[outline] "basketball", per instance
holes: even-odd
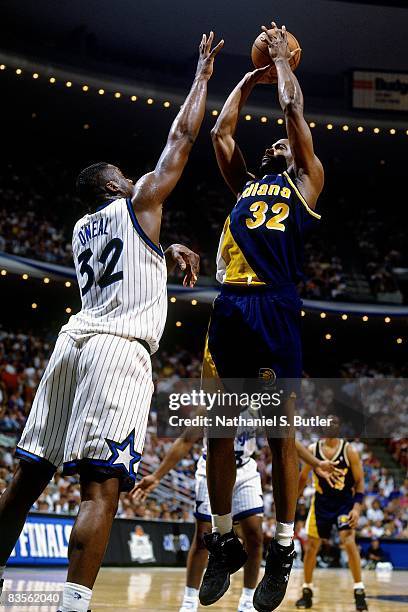
[[[274,66],[269,54],[265,33],[263,31],[255,40],[252,47],[251,56],[255,68],[260,68],[272,63],[271,70],[271,77],[277,77],[275,65]],[[294,35],[289,32],[287,32],[289,50],[293,51],[298,48],[300,49],[297,52],[289,61],[292,71],[295,71],[299,64],[301,59],[301,55],[300,44]],[[271,34],[274,30],[267,30]]]

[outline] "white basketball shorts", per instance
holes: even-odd
[[[237,474],[232,496],[232,515],[234,523],[250,516],[263,514],[263,499],[260,472],[259,474],[256,461],[251,458],[247,458],[241,467],[237,467]],[[211,522],[211,509],[207,486],[206,469],[206,463],[204,458],[200,457],[197,467],[195,492],[196,500],[196,508],[194,514],[195,518],[199,520]]]
[[[134,485],[138,464],[142,455],[153,388],[150,354],[139,341],[104,333],[88,334],[62,332],[58,337],[54,350],[40,383],[24,430],[16,451],[16,456],[23,460],[37,463],[50,470],[50,476],[62,463],[64,474],[91,474],[95,472],[120,477],[122,490],[130,490]]]

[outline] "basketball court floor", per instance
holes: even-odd
[[[185,571],[181,569],[145,568],[103,568],[100,573],[95,588],[92,603],[92,612],[121,612],[154,610],[154,612],[178,612],[184,587]],[[378,575],[373,571],[365,571],[364,576],[368,598],[368,604],[370,612],[408,612],[408,573],[395,571],[384,576]],[[351,578],[347,570],[317,570],[315,577],[315,604],[313,609],[320,612],[352,612],[354,608]],[[9,569],[6,576],[5,591],[62,591],[66,570],[33,569]],[[236,612],[242,584],[242,573],[233,576],[231,588],[221,601],[208,608],[200,607],[200,611],[208,610],[232,612]],[[292,573],[285,603],[279,607],[279,612],[285,612],[296,609],[294,603],[298,597],[303,578],[301,570],[295,569]],[[56,605],[34,606],[0,606],[0,612],[55,612]]]

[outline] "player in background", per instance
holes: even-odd
[[[280,139],[264,151],[257,176],[248,171],[244,158],[234,138],[240,113],[255,84],[268,80],[268,66],[245,75],[229,96],[212,131],[213,144],[220,171],[238,200],[225,224],[217,254],[217,279],[221,284],[221,292],[214,302],[204,358],[220,379],[237,378],[258,378],[266,368],[280,379],[300,379],[302,374],[300,326],[301,301],[297,292],[297,285],[302,279],[303,234],[308,225],[321,218],[314,210],[324,182],[323,168],[314,151],[311,132],[303,114],[303,95],[299,84],[289,65],[290,54],[285,27],[279,30],[274,22],[271,36],[263,27],[268,41],[270,57],[277,70],[279,100],[286,122],[287,139]],[[233,439],[211,437],[208,441],[207,474],[212,511],[213,533],[205,538],[209,553],[209,563],[199,592],[202,605],[210,605],[219,599],[228,589],[231,574],[245,563],[245,553],[232,528],[231,502],[236,473]],[[273,485],[278,527],[267,556],[265,575],[254,595],[254,607],[261,612],[270,612],[283,601],[295,553],[293,543],[295,513],[297,497],[298,468],[294,432],[289,437],[269,439],[273,462]],[[294,408],[294,398],[288,398],[286,410],[290,415]]]
[[[233,520],[234,525],[239,525],[240,533],[245,543],[248,558],[244,566],[243,579],[243,587],[238,605],[238,612],[254,612],[253,599],[262,558],[263,546],[262,516],[264,512],[261,479],[255,461],[252,456],[257,449],[255,431],[246,431],[242,428],[238,430],[234,443],[234,448],[237,470],[237,477],[232,496]],[[208,494],[206,474],[206,464],[207,450],[205,437],[204,444],[197,466],[195,494],[196,506],[195,514],[196,526],[187,561],[186,584],[183,600],[179,612],[196,612],[198,608],[199,588],[208,557],[203,539],[204,535],[211,532],[211,509]],[[189,453],[191,449],[203,436],[203,429],[189,426],[173,444],[159,465],[153,473],[142,478],[135,486],[132,493],[135,499],[144,500],[154,491],[164,477]],[[335,462],[318,459],[297,440],[296,445],[299,457],[313,467],[317,474],[332,487],[338,482],[339,473]]]
[[[354,580],[354,594],[356,610],[363,611],[368,609],[365,599],[364,585],[362,581],[360,553],[355,540],[355,530],[357,526],[364,497],[364,476],[361,460],[357,451],[348,442],[340,438],[326,438],[308,447],[314,457],[320,460],[334,460],[341,474],[334,488],[328,487],[326,482],[317,474],[313,474],[315,490],[306,524],[306,528],[308,537],[304,559],[304,582],[302,590],[302,596],[296,603],[296,607],[300,609],[308,609],[312,607],[313,589],[313,571],[316,565],[316,559],[322,539],[329,539],[333,525],[337,526],[341,543],[347,552],[350,570]],[[303,493],[311,468],[311,464],[307,461],[301,472],[299,483],[299,496]]]
[[[23,527],[30,508],[43,491],[59,465],[63,464],[64,474],[80,474],[81,500],[79,512],[70,537],[68,577],[63,590],[62,612],[87,612],[93,587],[105,552],[120,493],[133,489],[137,466],[142,454],[153,387],[150,355],[156,351],[166,321],[167,305],[167,262],[172,269],[177,262],[187,273],[186,283],[195,284],[198,270],[198,256],[185,247],[176,244],[164,253],[159,242],[163,204],[180,179],[204,118],[208,83],[213,71],[214,59],[223,45],[223,40],[212,50],[213,32],[201,40],[196,74],[190,91],[171,127],[165,147],[154,170],[141,177],[135,184],[116,167],[107,163],[96,164],[80,172],[77,183],[80,198],[90,211],[75,224],[72,244],[75,265],[83,307],[62,329],[36,394],[29,417],[16,451],[20,461],[11,483],[0,498],[0,577],[2,581],[6,563]]]

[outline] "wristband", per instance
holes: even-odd
[[[364,500],[364,494],[362,493],[355,493],[354,497],[353,499],[354,503],[358,503],[358,504],[362,505]]]

